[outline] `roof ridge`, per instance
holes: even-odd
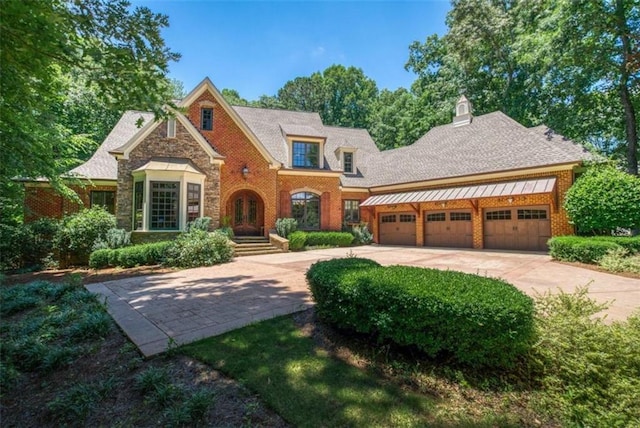
[[[298,113],[314,115],[319,115],[319,113],[317,112],[311,111],[297,110],[293,110],[281,108],[268,108],[266,107],[250,106],[234,105],[230,104],[234,108],[245,108],[259,110],[273,111],[277,111],[291,113]]]

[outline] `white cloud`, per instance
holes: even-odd
[[[314,58],[318,58],[323,57],[326,51],[324,47],[322,46],[318,46],[312,50],[310,54],[311,57]]]

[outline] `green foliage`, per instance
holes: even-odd
[[[472,366],[509,366],[528,349],[532,338],[533,326],[533,301],[511,285],[501,280],[456,272],[401,266],[381,267],[371,260],[355,258],[348,258],[316,262],[306,273],[316,305],[318,317],[338,327],[375,335],[382,340],[390,340],[402,346],[412,345],[432,356],[449,353],[462,363]]]
[[[126,231],[125,229],[120,229],[114,228],[108,230],[103,238],[98,238],[94,243],[92,250],[95,251],[101,249],[114,249],[126,247],[131,245],[131,232]]]
[[[640,254],[633,256],[629,256],[628,250],[621,248],[617,248],[608,251],[603,257],[598,260],[599,266],[611,272],[625,272],[640,273]]]
[[[127,268],[139,266],[163,264],[167,250],[172,244],[171,240],[158,242],[131,246],[118,249],[102,249],[92,252],[89,259],[89,266],[94,269],[98,269],[108,267],[120,267]]]
[[[296,231],[292,233],[288,236],[289,244],[289,249],[292,251],[298,251],[304,249],[307,239],[308,233],[301,231]]]
[[[603,236],[591,237],[565,236],[553,237],[548,242],[550,255],[556,260],[569,261],[575,261],[585,263],[596,263],[610,251],[621,248],[626,250],[631,254],[635,254],[640,253],[640,237],[607,237]]]
[[[212,219],[209,217],[201,217],[197,218],[193,221],[188,223],[186,231],[189,232],[189,231],[194,230],[209,231],[210,224]]]
[[[619,228],[640,228],[640,178],[620,171],[611,166],[593,166],[586,171],[573,185],[566,193],[564,205],[570,219],[582,233],[594,233],[599,234]]]
[[[587,296],[587,289],[583,288],[572,294],[547,294],[536,299],[536,335],[538,339],[527,360],[531,371],[538,374],[543,392],[540,405],[547,412],[559,418],[563,426],[640,426],[640,407],[636,405],[640,400],[640,314],[636,313],[625,321],[607,324],[598,315],[607,305],[598,304]]]
[[[53,251],[53,238],[57,233],[59,226],[59,222],[54,219],[44,218],[28,224],[14,225],[4,224],[0,223],[0,270],[4,271],[25,268],[39,267],[43,265],[46,259],[52,255]]]
[[[360,223],[359,225],[355,225],[351,228],[351,232],[354,236],[353,245],[367,245],[373,242],[373,234],[369,231],[367,223]]]
[[[210,233],[200,230],[194,230],[179,235],[177,239],[173,241],[166,251],[165,265],[186,268],[205,266],[209,266],[230,261],[233,256],[233,248],[228,239],[224,234],[217,232]]]
[[[275,225],[277,234],[282,237],[288,239],[291,234],[297,230],[298,224],[296,219],[292,218],[277,218]]]
[[[62,253],[67,253],[88,261],[88,257],[91,253],[94,243],[99,240],[104,240],[108,231],[112,229],[116,228],[116,217],[109,213],[101,206],[97,206],[89,209],[85,209],[73,215],[67,216],[63,219],[62,224],[55,238],[55,246]]]
[[[354,239],[354,235],[350,233],[346,232],[307,232],[306,243],[307,246],[336,246],[343,247],[350,246]]]

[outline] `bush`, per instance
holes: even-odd
[[[350,233],[346,232],[307,232],[306,246],[334,246],[345,247],[351,245],[354,239],[354,235]]]
[[[209,217],[200,217],[187,224],[187,229],[186,231],[188,232],[195,229],[205,231],[209,231],[210,224],[212,219]]]
[[[288,239],[291,234],[297,230],[298,225],[296,220],[292,218],[278,218],[275,225],[277,234],[282,237]]]
[[[186,268],[205,266],[209,266],[230,261],[233,256],[233,248],[228,239],[224,234],[217,232],[210,233],[200,230],[193,230],[189,232],[181,234],[167,249],[166,254],[165,265]]]
[[[567,236],[553,237],[548,242],[550,254],[555,260],[570,261],[575,261],[585,263],[595,263],[603,257],[610,251],[622,248],[626,250],[631,255],[640,253],[640,236],[636,237],[614,237],[610,236],[604,237],[589,237]]]
[[[97,206],[90,209],[85,209],[75,214],[65,217],[55,239],[55,246],[63,253],[67,253],[80,259],[80,261],[87,261],[95,242],[105,238],[107,232],[111,229],[116,228],[116,217],[109,213],[101,206]]]
[[[601,258],[597,263],[603,268],[612,272],[625,272],[640,273],[640,255],[630,256],[627,250],[623,248],[616,248],[618,249],[609,250],[606,255]]]
[[[26,224],[13,226],[5,224],[0,224],[0,270],[4,271],[25,268],[40,267],[46,264],[46,260],[52,256],[53,250],[53,239],[59,228],[59,221],[54,219],[47,218],[43,218],[34,222]]]
[[[570,219],[581,233],[599,234],[619,228],[636,229],[640,227],[640,178],[626,173],[608,165],[590,167],[573,185],[566,193],[564,205]]]
[[[620,427],[640,426],[640,366],[640,313],[636,313],[623,322],[606,323],[597,315],[606,307],[588,298],[587,289],[583,288],[572,294],[546,294],[536,299],[536,335],[538,339],[533,347],[527,360],[529,372],[536,374],[544,392],[540,397],[543,409],[558,419],[561,426],[593,426]]]
[[[92,252],[89,261],[89,266],[94,269],[110,267],[119,267],[128,268],[138,266],[151,265],[155,265],[163,263],[167,249],[172,244],[171,240],[153,243],[138,245],[117,249],[102,249]]]
[[[94,251],[101,249],[114,249],[126,247],[131,245],[131,232],[127,232],[126,230],[122,229],[113,228],[108,230],[104,238],[98,238],[91,249]]]
[[[297,251],[302,250],[305,246],[307,238],[307,233],[302,231],[296,231],[292,233],[288,236],[289,244],[289,249],[292,251]]]
[[[372,233],[368,229],[367,223],[360,223],[359,225],[355,225],[351,228],[351,232],[354,236],[353,245],[367,245],[373,242],[373,237]]]
[[[433,357],[442,353],[452,355],[460,362],[473,366],[508,366],[513,364],[516,358],[528,350],[533,334],[533,303],[531,299],[511,285],[501,280],[457,272],[402,266],[382,267],[369,259],[347,258],[316,262],[307,272],[307,279],[316,304],[316,311],[320,318],[338,327],[375,335],[382,340],[390,340],[402,346],[413,345]]]

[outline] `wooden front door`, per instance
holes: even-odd
[[[232,225],[234,234],[239,235],[260,235],[263,233],[264,219],[264,205],[261,199],[255,192],[249,191],[239,191],[230,200],[230,209]]]

